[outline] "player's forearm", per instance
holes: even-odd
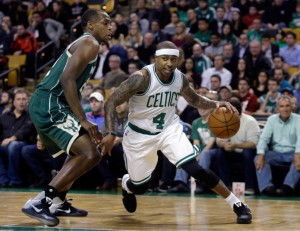
[[[109,133],[116,133],[115,130],[115,125],[116,107],[112,95],[108,100],[105,105],[105,122],[106,132]]]
[[[218,102],[213,100],[211,100],[203,96],[197,95],[197,96],[192,99],[194,100],[188,101],[190,105],[196,108],[208,110],[210,109],[214,109],[218,107],[217,106]]]

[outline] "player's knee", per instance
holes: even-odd
[[[100,151],[94,150],[91,151],[86,153],[85,157],[85,161],[91,163],[95,164],[96,163],[100,162],[101,158],[101,156],[99,152]]]
[[[145,193],[147,190],[149,186],[149,183],[151,182],[146,182],[142,184],[138,185],[133,184],[132,182],[128,182],[128,184],[127,185],[130,191],[137,195],[141,195]]]

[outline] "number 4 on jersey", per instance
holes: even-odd
[[[156,129],[163,129],[165,121],[164,123],[164,120],[166,113],[161,113],[159,114],[153,118],[153,123],[157,124]]]

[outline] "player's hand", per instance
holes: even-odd
[[[82,127],[88,132],[93,143],[95,143],[96,146],[100,145],[102,138],[102,134],[98,129],[98,125],[91,122],[87,120],[85,120],[80,122]]]
[[[261,171],[263,167],[265,164],[265,162],[264,155],[260,154],[259,153],[255,163],[255,166],[258,171]]]
[[[221,102],[217,102],[216,106],[217,110],[219,107],[226,107],[227,109],[227,110],[231,111],[236,114],[238,115],[239,113],[235,107],[228,102],[224,101],[219,101]]]
[[[111,155],[111,151],[114,145],[114,144],[116,137],[113,135],[109,134],[103,138],[99,146],[101,150],[101,155],[104,156],[107,152],[110,156]]]

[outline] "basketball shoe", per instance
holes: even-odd
[[[39,200],[35,200],[29,199],[23,207],[22,210],[23,213],[32,218],[39,220],[43,225],[50,226],[55,226],[59,224],[59,219],[54,215],[50,213],[49,208],[40,201]]]
[[[233,209],[237,216],[237,223],[240,224],[250,224],[252,222],[252,218],[251,211],[247,205],[242,203],[243,202],[238,202],[234,204]]]
[[[88,215],[88,212],[84,210],[76,208],[70,204],[66,198],[65,201],[61,203],[52,203],[52,204],[49,209],[51,213],[55,215],[56,216],[63,216],[80,217],[84,217]]]
[[[135,194],[131,193],[128,188],[127,186],[127,182],[129,179],[129,175],[127,174],[125,174],[122,179],[122,190],[123,200],[122,198],[123,204],[124,206],[127,211],[131,213],[135,212],[137,207],[137,203]]]

